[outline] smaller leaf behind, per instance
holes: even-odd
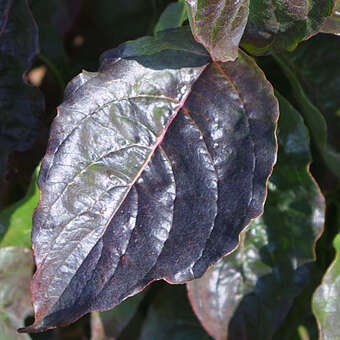
[[[33,261],[32,252],[28,249],[26,249],[12,247],[0,248],[0,340],[28,340],[31,338],[27,335],[17,333],[16,329],[24,324],[24,320],[32,311],[29,282],[32,276],[33,268]]]
[[[332,15],[331,16],[326,18],[326,20],[322,26],[321,31],[325,33],[332,33],[336,35],[340,35],[340,2],[339,0],[335,0],[335,4]]]
[[[204,45],[209,51],[214,61],[231,61],[236,59],[238,55],[238,46],[247,23],[249,6],[249,0],[242,0],[238,1],[232,0],[204,0],[200,1],[196,0],[186,0],[187,6],[189,11],[188,15],[193,34],[196,40]]]
[[[313,310],[317,320],[320,333],[320,340],[331,340],[340,339],[340,262],[340,232],[334,240],[333,244],[336,251],[336,257],[326,273],[321,284],[313,296]]]
[[[271,339],[288,312],[294,298],[309,281],[308,269],[304,264],[314,259],[314,245],[323,228],[324,216],[324,200],[317,185],[308,170],[311,159],[308,132],[299,114],[282,96],[278,95],[280,106],[280,117],[278,127],[278,137],[279,145],[278,160],[268,186],[268,195],[263,215],[252,223],[248,230],[242,233],[239,247],[235,252],[219,261],[201,278],[187,284],[190,299],[194,310],[205,328],[217,340],[250,339]]]

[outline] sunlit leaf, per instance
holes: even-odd
[[[333,243],[336,250],[336,257],[326,273],[320,286],[315,293],[313,299],[313,309],[318,321],[320,336],[320,340],[334,340],[340,338],[340,326],[339,328],[340,320],[340,234],[338,234]]]
[[[0,156],[0,179],[5,174],[8,155],[13,151],[24,151],[30,148],[36,139],[39,131],[39,122],[38,117],[41,113],[43,109],[43,100],[41,94],[37,89],[27,85],[23,80],[23,74],[27,71],[38,51],[38,31],[26,0],[0,0],[0,85],[0,143],[1,147]]]
[[[32,218],[34,210],[39,200],[39,190],[37,185],[38,169],[36,169],[35,173],[34,173],[30,187],[25,197],[11,206],[5,209],[0,212],[0,247],[16,246],[19,247],[31,248],[31,240]]]
[[[24,320],[32,312],[32,308],[30,296],[29,282],[31,278],[33,269],[33,260],[31,251],[27,249],[8,247],[6,248],[0,248],[0,336],[1,340],[30,340],[29,336],[22,334],[18,334],[16,330],[18,327],[23,326]]]
[[[291,50],[295,48],[299,42],[310,37],[319,31],[326,17],[330,16],[334,4],[334,0],[282,0],[274,1],[252,0],[250,3],[249,16],[242,42],[242,46],[249,52],[256,55],[264,55],[284,50]]]
[[[268,186],[268,196],[265,207],[264,214],[253,222],[247,231],[242,233],[240,245],[234,253],[218,262],[201,278],[188,283],[189,296],[194,310],[205,328],[216,340],[235,339],[271,339],[289,310],[294,299],[309,280],[308,271],[304,264],[314,259],[314,245],[323,228],[324,216],[324,201],[317,185],[308,170],[311,159],[308,133],[298,112],[280,95],[280,116],[278,128],[279,154],[278,160]]]
[[[238,55],[238,47],[248,19],[249,0],[204,0],[200,1],[196,0],[186,0],[190,13],[189,18],[193,33],[196,40],[204,45],[209,51],[214,60],[224,61],[235,60]]]
[[[32,236],[37,271],[32,282],[32,288],[36,318],[35,323],[23,331],[35,332],[74,321],[91,310],[109,310],[126,298],[137,293],[153,280],[162,279],[172,283],[181,283],[201,276],[212,263],[235,248],[240,232],[256,217],[262,213],[266,191],[266,183],[276,158],[275,130],[278,113],[278,106],[271,86],[253,60],[241,52],[235,63],[211,63],[204,49],[192,39],[190,30],[161,31],[156,38],[147,37],[123,45],[103,55],[99,73],[82,73],[70,83],[66,90],[64,103],[57,109],[59,113],[52,126],[49,145],[41,167],[39,185],[42,193],[40,202],[35,214]]]

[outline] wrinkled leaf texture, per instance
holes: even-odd
[[[337,235],[333,243],[336,250],[336,257],[330,266],[325,275],[320,286],[316,291],[313,297],[313,310],[316,316],[320,333],[320,340],[331,340],[340,338],[340,330],[339,326],[340,322],[340,253],[340,234]]]
[[[248,21],[242,40],[242,46],[250,53],[257,55],[265,55],[285,50],[293,50],[297,45],[301,41],[309,38],[320,31],[322,25],[325,21],[327,17],[331,15],[334,4],[334,0],[281,0],[275,1],[251,0],[250,4]]]
[[[23,75],[31,65],[34,58],[38,52],[38,30],[31,13],[26,0],[0,0],[0,71],[1,75],[0,80],[0,143],[1,147],[0,160],[0,176],[4,175],[6,168],[7,158],[10,152],[15,151],[24,151],[29,149],[36,139],[39,131],[39,123],[38,116],[43,110],[44,105],[42,96],[39,90],[27,85],[23,80]]]
[[[64,103],[58,108],[58,115],[52,126],[48,149],[42,164],[39,180],[41,199],[35,214],[32,237],[37,269],[32,284],[36,323],[22,331],[36,332],[74,321],[89,311],[110,309],[126,298],[137,293],[152,281],[162,279],[172,283],[182,283],[201,276],[211,264],[235,248],[241,230],[262,212],[266,193],[266,182],[276,158],[275,130],[278,113],[278,106],[271,86],[253,60],[241,52],[237,61],[230,63],[212,63],[203,47],[194,41],[188,28],[161,33],[155,38],[147,37],[125,44],[104,54],[101,67],[98,73],[83,72],[67,86]]]
[[[283,97],[279,95],[280,117],[278,125],[278,140],[279,144],[278,159],[268,185],[269,191],[263,215],[255,220],[246,232],[242,233],[240,245],[234,253],[220,260],[201,278],[187,284],[190,300],[195,311],[203,326],[216,340],[235,339],[272,339],[288,312],[294,299],[309,281],[308,267],[303,265],[314,258],[314,246],[323,229],[325,214],[325,203],[318,186],[308,171],[311,160],[308,132],[299,114]]]
[[[185,0],[189,9],[189,18],[193,34],[196,40],[204,45],[209,51],[213,59],[217,61],[226,61],[235,60],[238,55],[238,47],[247,23],[249,8],[249,0]]]

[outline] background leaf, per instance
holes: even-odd
[[[0,70],[1,74],[0,83],[0,143],[1,147],[0,160],[0,185],[2,185],[3,177],[6,172],[8,156],[12,151],[24,151],[30,149],[37,138],[39,131],[39,116],[43,110],[43,99],[40,92],[35,88],[28,86],[23,80],[23,74],[27,71],[38,52],[38,31],[26,0],[0,0],[0,12],[4,14],[0,16]]]
[[[334,0],[288,0],[270,1],[254,0],[250,2],[249,16],[244,35],[242,39],[242,46],[250,53],[257,55],[265,55],[285,50],[293,50],[300,41],[307,39],[319,31],[326,17],[330,16],[334,4]]]
[[[318,321],[320,333],[320,340],[329,340],[338,339],[340,336],[339,322],[340,324],[340,261],[339,257],[340,251],[340,234],[338,234],[334,241],[334,247],[337,253],[336,257],[326,273],[320,286],[316,291],[313,298],[313,309]]]
[[[31,339],[28,335],[18,334],[16,330],[18,327],[23,326],[24,320],[32,311],[29,283],[32,275],[33,267],[33,260],[31,251],[26,249],[11,247],[0,248],[0,328],[1,340],[27,340]]]
[[[314,245],[322,230],[324,221],[324,200],[314,180],[308,170],[311,159],[308,133],[299,114],[283,97],[279,96],[280,108],[280,116],[278,130],[279,151],[278,160],[268,186],[268,196],[263,215],[254,221],[246,232],[242,233],[240,245],[235,252],[219,261],[202,278],[188,283],[189,296],[194,309],[205,328],[216,340],[229,339],[271,339],[288,312],[294,299],[309,282],[309,269],[305,264],[314,259]]]
[[[16,246],[18,247],[31,248],[31,240],[32,218],[33,212],[39,201],[39,191],[37,183],[39,168],[37,168],[33,176],[30,187],[25,197],[11,206],[5,209],[0,212],[0,224],[1,228],[0,235],[0,247]]]
[[[248,17],[249,0],[239,0],[241,1],[229,0],[226,1],[222,0],[204,0],[200,1],[196,0],[186,0],[189,11],[189,18],[193,34],[196,40],[204,45],[209,51],[213,59],[217,61],[226,61],[235,60],[238,55],[238,47],[246,25]]]

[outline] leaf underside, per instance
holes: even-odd
[[[40,91],[35,88],[28,86],[23,80],[23,75],[31,65],[32,61],[38,52],[38,30],[31,13],[26,0],[0,0],[0,71],[1,75],[0,82],[0,143],[1,147],[0,160],[0,176],[4,175],[6,168],[7,158],[10,152],[15,151],[24,151],[30,148],[38,136],[39,128],[39,123],[38,116],[43,110],[43,99]]]
[[[250,53],[257,55],[264,55],[281,51],[286,49],[291,50],[295,48],[300,41],[307,39],[320,31],[322,25],[327,17],[331,15],[332,10],[335,0],[283,0],[273,1],[253,0],[250,4],[248,21],[242,40],[242,46]]]
[[[201,278],[187,284],[190,300],[193,308],[205,329],[217,340],[234,339],[271,339],[282,323],[292,304],[293,300],[310,280],[308,268],[303,264],[314,259],[314,246],[323,229],[325,210],[324,200],[317,185],[307,169],[311,160],[308,132],[299,115],[284,98],[280,97],[280,119],[278,125],[278,139],[279,145],[278,160],[268,185],[269,191],[263,215],[255,220],[242,235],[239,247],[233,254],[220,260]]]
[[[262,212],[266,191],[266,182],[276,158],[275,128],[279,109],[271,87],[251,58],[240,52],[239,58],[233,63],[211,63],[204,49],[194,42],[188,30],[176,30],[158,34],[157,38],[144,38],[121,46],[103,55],[102,66],[99,73],[83,73],[74,79],[66,90],[65,99],[53,124],[47,153],[43,161],[39,181],[41,199],[35,214],[32,238],[37,268],[32,284],[36,320],[33,325],[21,331],[36,332],[74,321],[89,311],[110,309],[129,296],[136,294],[152,281],[162,279],[172,283],[182,283],[201,276],[211,264],[235,248],[241,230]]]
[[[217,61],[226,61],[235,60],[238,55],[238,47],[245,28],[247,23],[249,8],[249,0],[242,0],[238,1],[232,0],[205,0],[201,1],[195,0],[186,0],[188,6],[190,11],[190,21],[193,33],[196,40],[204,45],[209,51],[213,59]]]

